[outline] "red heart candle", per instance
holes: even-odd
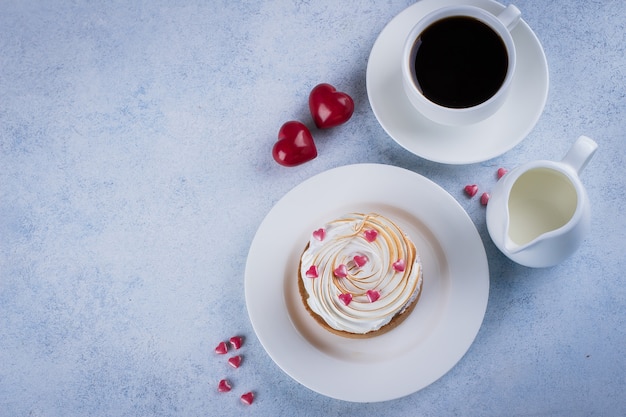
[[[280,129],[278,135],[278,140],[274,145],[272,152],[273,157],[276,162],[284,166],[291,167],[296,166],[309,161],[317,157],[317,149],[312,136],[309,130],[303,123],[296,121],[288,121]]]
[[[313,88],[309,96],[309,107],[316,126],[321,129],[337,126],[344,123],[350,119],[354,111],[354,103],[352,98],[347,94],[342,92],[338,92],[335,87],[329,84],[323,83]]]

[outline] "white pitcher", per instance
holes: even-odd
[[[591,159],[597,148],[597,143],[585,136],[580,136],[574,143],[560,162],[541,160],[529,162],[512,170],[501,178],[494,188],[486,210],[486,220],[489,233],[496,246],[508,257],[519,264],[531,267],[546,267],[558,264],[577,250],[589,229],[590,219],[590,204],[585,190],[579,178],[580,173]]]

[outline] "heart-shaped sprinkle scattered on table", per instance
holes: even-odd
[[[253,392],[247,392],[243,394],[242,394],[240,398],[243,403],[247,405],[251,405],[254,399],[254,395]]]
[[[239,368],[240,365],[242,361],[242,357],[238,355],[230,358],[228,360],[229,365],[233,367],[234,368]]]
[[[243,343],[243,338],[240,336],[234,336],[230,338],[229,341],[232,347],[237,350],[240,349]]]
[[[470,197],[473,197],[478,191],[478,186],[475,184],[471,184],[473,185],[468,185],[464,187],[464,190],[466,194]]]
[[[218,354],[223,354],[227,353],[228,349],[228,347],[226,343],[222,341],[222,342],[219,343],[215,349],[215,352]]]
[[[223,379],[219,381],[218,386],[218,391],[221,392],[229,392],[232,388],[228,380],[224,379]]]
[[[225,393],[232,390],[232,386],[229,380],[224,378],[219,381],[217,388],[218,392]],[[229,340],[231,346],[237,350],[241,348],[244,340],[242,336],[232,336]],[[229,358],[227,362],[232,368],[239,368],[242,362],[242,356],[238,355]],[[251,391],[241,395],[240,398],[243,403],[248,405],[252,404],[254,397],[253,391]],[[223,354],[227,353],[228,349],[227,343],[222,341],[218,345],[215,350],[217,354]]]

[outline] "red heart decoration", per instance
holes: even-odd
[[[368,290],[366,293],[367,296],[370,302],[372,302],[372,303],[376,301],[380,298],[380,292],[376,290]]]
[[[345,278],[347,275],[347,268],[345,264],[340,264],[335,268],[333,272],[336,277],[341,278]]]
[[[400,259],[398,260],[392,264],[394,270],[398,272],[402,272],[405,270],[406,266],[404,259]]]
[[[367,241],[371,243],[372,242],[376,240],[378,233],[377,231],[372,229],[369,229],[364,231],[364,235]]]
[[[324,228],[321,228],[313,232],[313,237],[318,240],[321,241],[323,241],[325,237],[326,233]]]
[[[322,83],[313,88],[309,96],[309,106],[311,114],[317,127],[321,129],[337,126],[344,123],[350,119],[354,111],[354,103],[352,98],[346,93],[336,91],[336,88],[330,84]]]
[[[338,297],[346,306],[349,305],[352,300],[352,294],[348,293],[342,293],[338,295]]]
[[[363,255],[355,255],[353,258],[354,263],[360,268],[364,266],[367,262],[368,260],[367,256]]]
[[[303,123],[296,121],[289,121],[282,125],[278,134],[278,141],[273,145],[272,155],[276,162],[284,166],[291,167],[296,166],[309,161],[317,157],[317,149],[312,136],[309,130]]]
[[[316,278],[319,276],[318,273],[318,269],[316,265],[312,265],[306,272],[305,275],[309,278]]]

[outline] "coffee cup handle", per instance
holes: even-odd
[[[519,22],[521,18],[521,11],[517,7],[513,5],[508,5],[499,15],[498,13],[497,17],[509,31],[513,30]]]

